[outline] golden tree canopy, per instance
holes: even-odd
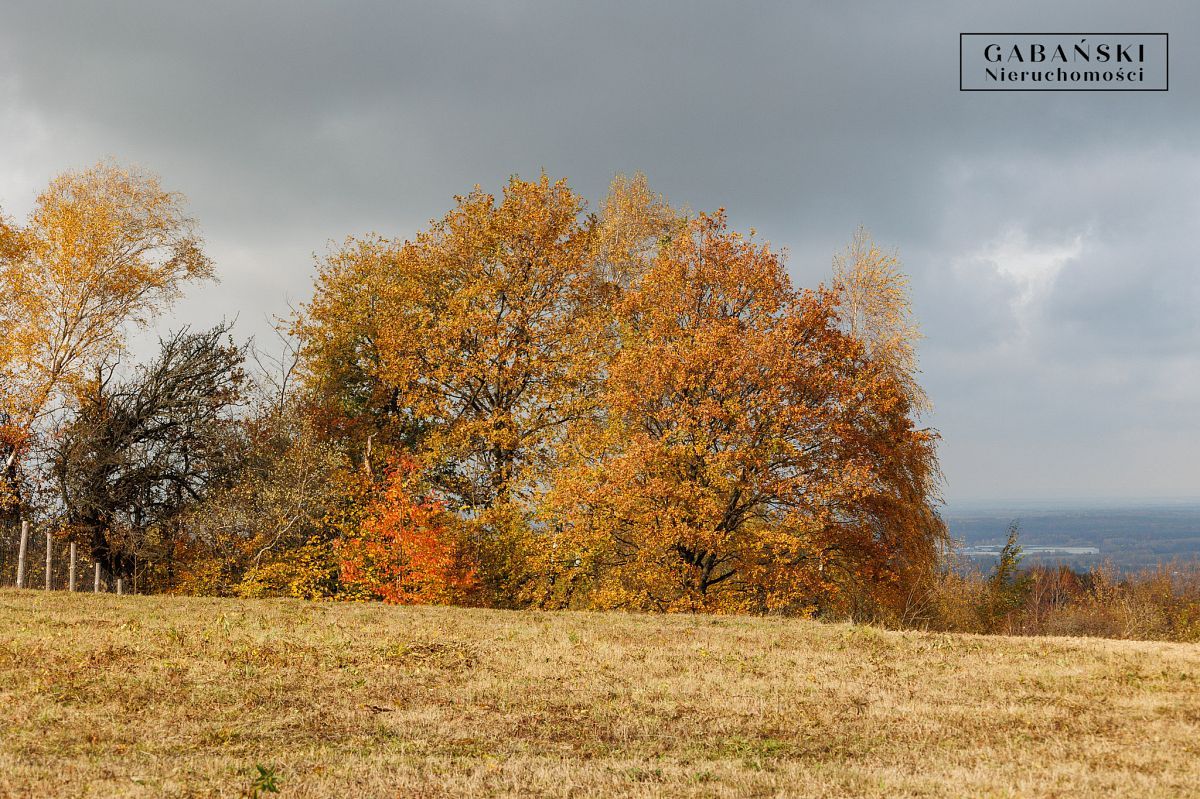
[[[179,294],[186,281],[211,277],[214,270],[204,254],[192,220],[184,214],[182,196],[162,189],[156,176],[107,161],[86,170],[61,174],[38,197],[33,211],[23,228],[0,223],[0,323],[4,329],[0,353],[0,477],[11,494],[18,460],[40,420],[56,408],[55,400],[69,397],[71,388],[122,349],[129,326],[145,325]]]
[[[15,408],[17,418],[30,424],[43,412],[53,393],[122,348],[128,325],[145,325],[179,294],[183,282],[213,276],[210,260],[203,254],[193,221],[184,214],[182,196],[162,189],[157,176],[107,162],[79,172],[67,172],[54,179],[39,198],[27,224],[16,233],[20,247],[0,263],[0,292],[8,344],[3,366],[5,382],[22,387]]]

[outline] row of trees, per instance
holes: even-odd
[[[289,322],[284,356],[272,361],[230,340],[228,326],[167,335],[157,360],[138,368],[116,368],[125,330],[150,321],[187,283],[213,274],[177,196],[161,191],[152,177],[107,164],[55,180],[26,225],[0,228],[0,322],[15,333],[0,352],[4,506],[9,519],[37,513],[80,542],[114,575],[142,569],[142,584],[170,590],[466,603],[506,607],[588,607],[704,611],[880,613],[899,610],[937,571],[945,530],[937,514],[936,435],[918,425],[926,400],[918,384],[906,287],[896,259],[860,233],[836,261],[828,287],[793,288],[777,251],[729,229],[724,213],[690,215],[673,209],[640,178],[618,178],[595,214],[563,181],[511,179],[498,198],[476,189],[413,239],[351,238],[320,262],[312,300]]]

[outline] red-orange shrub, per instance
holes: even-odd
[[[395,463],[389,471],[381,489],[369,503],[359,533],[343,540],[338,547],[343,587],[394,604],[447,604],[463,602],[477,585],[475,571],[467,561],[458,537],[456,520],[437,499],[420,494],[417,467],[411,460],[404,459]]]

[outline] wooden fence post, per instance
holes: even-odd
[[[68,588],[69,592],[75,592],[76,588],[76,565],[77,551],[76,544],[73,540],[69,545],[69,577]]]
[[[25,568],[28,538],[28,522],[23,520],[21,523],[21,531],[20,536],[16,583],[16,588],[23,588],[25,579]]]
[[[52,588],[52,539],[51,535],[48,531],[45,535],[46,539],[45,566],[45,590],[50,591]]]
[[[94,565],[94,593],[99,593],[101,590],[101,564],[97,561]]]
[[[116,592],[118,596],[123,595],[123,583],[122,578],[117,578],[116,585]]]

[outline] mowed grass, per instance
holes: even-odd
[[[905,632],[781,619],[524,612],[168,597],[124,597],[0,590],[0,796],[250,796],[259,765],[275,773],[281,797],[590,796],[1200,796],[1200,646],[1091,639],[989,637]]]

